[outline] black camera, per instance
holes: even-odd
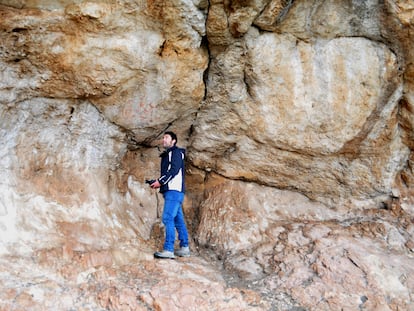
[[[157,181],[155,179],[147,180],[149,179],[145,180],[145,183],[151,185],[155,182]]]

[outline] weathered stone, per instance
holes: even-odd
[[[240,178],[257,181],[281,188],[294,188],[315,199],[329,202],[331,198],[363,198],[388,195],[395,176],[387,167],[401,168],[409,152],[398,135],[398,123],[395,112],[402,90],[402,83],[399,79],[395,55],[383,45],[379,45],[360,38],[348,39],[320,40],[313,43],[297,42],[295,37],[289,35],[259,34],[253,31],[246,37],[245,46],[236,43],[232,48],[217,54],[211,66],[208,97],[199,114],[191,144],[191,159],[194,164],[205,169],[211,169],[230,178]]]
[[[414,90],[414,4],[409,0],[330,1],[280,0],[230,1],[216,0],[36,1],[0,0],[0,174],[0,310],[228,310],[413,310],[413,294],[414,175],[413,168]],[[162,247],[164,229],[161,220],[163,196],[148,187],[143,180],[158,177],[162,132],[169,128],[179,133],[179,145],[187,148],[187,192],[184,209],[190,234],[191,257],[155,262],[152,252]]]
[[[361,305],[369,309],[375,309],[382,305],[386,309],[393,309],[392,304],[409,308],[414,306],[409,294],[413,289],[413,283],[408,283],[406,277],[413,272],[413,258],[407,255],[410,251],[411,231],[408,225],[401,232],[401,224],[396,223],[390,211],[381,212],[376,210],[351,215],[345,210],[340,211],[330,209],[293,192],[281,191],[257,185],[234,181],[228,182],[223,178],[211,176],[206,184],[206,198],[201,208],[201,218],[197,236],[200,245],[210,247],[220,255],[226,268],[245,280],[259,280],[263,294],[265,286],[269,292],[286,292],[304,308],[314,310],[333,310],[346,305],[351,310]],[[409,221],[410,217],[403,213],[399,217]],[[316,302],[314,297],[324,297],[321,301]]]
[[[48,12],[35,9],[27,9],[23,15],[19,10],[2,9],[2,41],[12,48],[8,50],[0,65],[8,79],[2,81],[2,90],[7,90],[16,79],[23,81],[13,94],[13,98],[6,92],[2,99],[11,101],[34,96],[65,98],[87,98],[99,108],[108,119],[122,127],[132,130],[139,141],[153,139],[164,129],[178,119],[185,121],[185,117],[192,119],[204,94],[203,73],[207,65],[207,55],[201,45],[201,38],[205,34],[203,10],[198,9],[192,2],[160,3],[151,5],[143,2],[138,3],[128,2],[123,4],[86,2],[67,5],[64,11],[58,10]],[[186,20],[178,20],[174,17],[182,11],[186,12]],[[151,17],[159,18],[159,23],[153,22]],[[30,18],[30,25],[26,22]]]

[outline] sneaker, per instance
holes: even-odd
[[[154,255],[155,258],[166,259],[174,259],[175,257],[173,252],[165,250],[164,250],[160,252],[155,252]]]
[[[188,246],[184,247],[182,247],[174,252],[175,255],[181,257],[189,257],[190,255],[190,250]]]

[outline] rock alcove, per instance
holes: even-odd
[[[2,144],[0,151],[0,310],[387,310],[413,310],[414,230],[413,172],[414,76],[414,4],[405,0],[329,1],[282,0],[234,1],[175,0],[39,1],[0,0],[0,136]],[[190,233],[193,257],[171,261],[155,261],[151,253],[162,245],[163,231],[160,219],[163,198],[145,184],[144,179],[157,176],[161,135],[166,129],[177,131],[180,145],[187,149],[187,192],[184,208]]]

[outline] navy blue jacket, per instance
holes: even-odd
[[[158,179],[161,185],[160,190],[161,193],[171,190],[179,191],[185,193],[185,185],[184,181],[185,167],[184,163],[185,155],[185,149],[180,148],[174,145],[174,146],[161,153],[161,177]]]

